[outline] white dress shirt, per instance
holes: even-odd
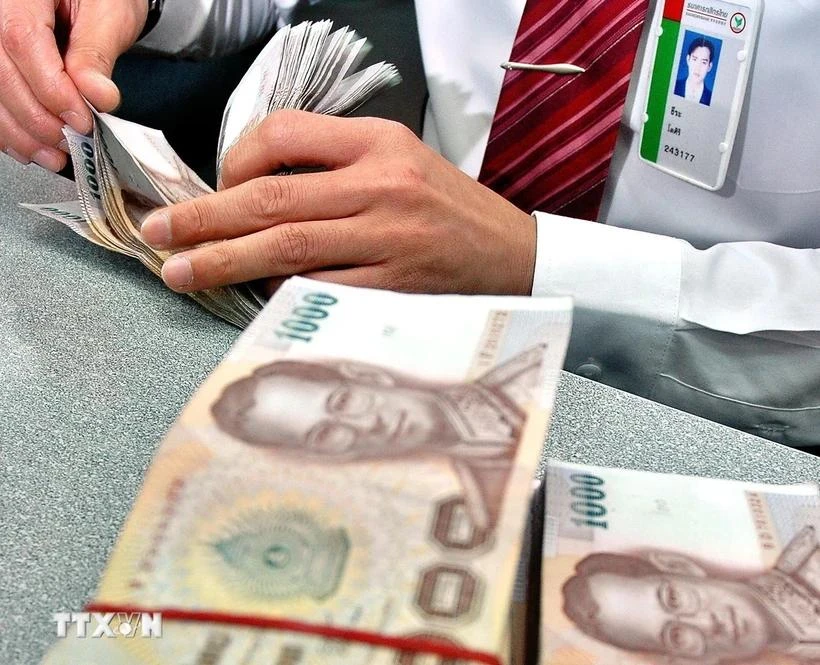
[[[725,186],[717,192],[707,191],[659,171],[639,159],[636,128],[640,126],[647,93],[640,48],[599,224],[537,212],[537,254],[533,295],[570,294],[576,299],[576,316],[566,368],[624,389],[748,431],[796,445],[820,445],[820,142],[820,38],[820,0],[767,0],[747,95]],[[526,0],[415,0],[429,96],[423,139],[473,177],[479,172],[504,74],[499,64],[508,59]],[[161,22],[141,45],[168,53],[203,55],[232,50],[265,34],[277,20],[284,23],[296,0],[167,0]]]

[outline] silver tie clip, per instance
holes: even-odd
[[[508,70],[521,70],[534,71],[567,75],[580,74],[586,71],[584,68],[568,63],[542,64],[533,64],[514,62],[505,62],[501,64],[502,68]]]

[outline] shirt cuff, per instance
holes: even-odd
[[[577,307],[646,318],[669,324],[677,322],[684,241],[673,238],[544,213],[536,212],[537,240],[533,295],[572,295]]]
[[[575,303],[572,337],[567,355],[566,369],[643,396],[651,397],[658,374],[662,369],[669,341],[678,322],[683,248],[686,244],[678,239],[554,215],[536,212],[537,232],[536,262],[533,289],[533,296],[570,295]]]

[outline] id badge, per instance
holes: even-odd
[[[698,186],[715,191],[723,186],[728,168],[743,104],[762,13],[762,0],[740,0],[736,3],[717,0],[664,0],[663,11],[657,13],[647,47],[647,59],[651,62],[648,94],[640,141],[640,156],[646,162],[665,172]]]

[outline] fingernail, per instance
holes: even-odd
[[[171,223],[170,214],[165,210],[160,210],[152,213],[143,221],[141,228],[141,233],[144,241],[152,247],[156,249],[166,249],[170,247],[172,242]]]
[[[45,168],[51,171],[56,172],[60,171],[64,166],[66,162],[66,157],[64,153],[60,153],[52,150],[42,149],[34,153],[32,157],[33,161]]]
[[[67,141],[68,140],[64,139],[59,142],[57,146],[58,148],[59,149],[67,154],[70,152],[69,146]]]
[[[93,81],[96,86],[106,89],[105,94],[111,96],[112,103],[104,107],[98,108],[98,110],[105,112],[111,111],[118,107],[121,101],[119,88],[112,80],[100,72],[93,71],[88,73],[88,78]]]
[[[74,111],[66,111],[60,115],[60,118],[73,129],[78,132],[85,135],[90,133],[93,127],[91,120],[88,116],[84,116]]]
[[[24,165],[28,165],[31,160],[24,157],[15,151],[11,148],[7,148],[3,151],[18,162]]]
[[[193,283],[193,273],[190,261],[185,256],[173,256],[164,263],[161,274],[164,281],[171,289],[183,289]]]

